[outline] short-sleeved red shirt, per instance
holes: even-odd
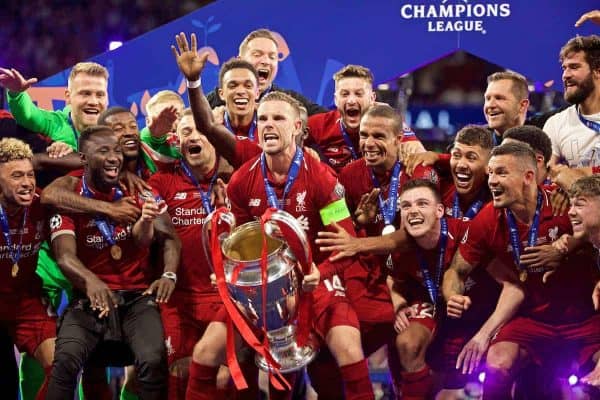
[[[198,296],[207,301],[217,301],[221,298],[209,279],[211,272],[203,246],[199,244],[202,239],[202,228],[210,211],[204,209],[200,193],[197,187],[185,174],[181,167],[177,165],[172,167],[170,171],[158,172],[150,178],[149,183],[160,195],[166,202],[171,220],[182,243],[181,256],[181,263],[178,269],[178,276],[177,289],[174,293],[174,297],[180,293],[187,295]],[[209,175],[205,180],[198,182],[203,192],[207,193],[213,175]]]
[[[122,255],[120,260],[114,260],[110,254],[110,244],[104,238],[97,227],[95,221],[95,216],[86,214],[77,214],[63,213],[54,215],[50,218],[51,240],[63,234],[75,235],[77,247],[77,258],[112,290],[134,290],[147,288],[150,282],[149,275],[149,249],[136,246],[132,236],[132,225],[123,226],[114,224],[114,235],[116,239],[116,243],[121,249]],[[114,193],[108,194],[92,191],[94,199],[106,201],[112,201]],[[82,182],[81,179],[75,189],[76,193],[82,194]]]
[[[580,255],[567,258],[546,283],[542,283],[543,269],[530,270],[524,286],[527,294],[525,302],[520,311],[526,316],[548,323],[568,323],[587,318],[591,315],[591,289],[595,280],[591,268],[582,267]],[[484,265],[496,256],[506,265],[516,267],[513,258],[505,209],[497,209],[489,202],[472,221],[465,237],[459,248],[460,254],[472,266]],[[543,196],[538,232],[537,245],[550,244],[564,234],[573,233],[568,216],[554,216],[547,191],[541,188]],[[522,249],[527,246],[529,226],[517,221]],[[591,258],[587,264],[594,263]]]
[[[402,294],[410,302],[417,300],[432,302],[425,285],[419,264],[417,254],[417,244],[414,243],[415,250],[399,252],[397,251],[393,253],[394,267],[390,274],[396,281],[403,282],[407,292]],[[448,229],[448,234],[446,242],[446,249],[443,262],[438,291],[441,293],[441,281],[443,274],[449,267],[453,259],[455,253],[469,226],[469,222],[462,219],[446,218]],[[428,267],[430,276],[435,282],[437,271],[439,252],[439,242],[433,249],[419,249]]]
[[[330,203],[344,198],[344,189],[328,166],[313,158],[305,155],[303,159],[296,179],[284,201],[283,210],[293,215],[304,228],[312,251],[314,262],[319,264],[326,260],[327,254],[322,254],[314,243],[318,232],[326,229],[322,222],[319,211]],[[233,175],[227,189],[229,200],[238,225],[257,219],[269,208],[261,169],[260,156],[252,159],[240,167]],[[274,182],[271,173],[267,171],[269,181],[279,199],[283,196],[285,182]],[[351,218],[337,222],[350,232],[354,233]],[[348,261],[341,261],[332,266],[345,265]],[[321,275],[327,275],[325,271],[321,269]]]
[[[3,283],[0,287],[0,296],[9,296],[22,295],[24,291],[34,295],[40,295],[42,286],[41,281],[35,271],[37,266],[38,254],[41,244],[47,237],[48,233],[47,224],[47,215],[44,206],[40,204],[40,196],[37,191],[34,195],[32,204],[28,207],[26,220],[23,226],[23,219],[25,208],[20,208],[15,215],[8,216],[8,222],[13,254],[15,256],[20,243],[21,253],[18,262],[18,272],[15,278],[11,274],[14,263],[10,256],[10,252],[3,233],[0,237],[0,276]]]

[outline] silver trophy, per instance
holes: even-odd
[[[317,353],[316,348],[311,340],[303,347],[298,346],[296,339],[297,328],[295,319],[299,297],[299,286],[296,268],[298,259],[292,252],[287,244],[288,240],[298,240],[300,246],[305,252],[305,259],[309,258],[309,244],[302,228],[295,218],[284,211],[276,210],[265,223],[267,251],[267,287],[266,314],[262,315],[263,306],[261,270],[261,259],[263,240],[260,221],[253,221],[234,228],[235,219],[232,213],[221,213],[218,221],[212,221],[214,213],[208,216],[203,227],[203,244],[209,263],[214,268],[208,247],[209,240],[208,225],[224,222],[232,228],[228,234],[222,234],[220,238],[224,272],[230,297],[245,317],[261,330],[266,322],[266,333],[272,358],[280,364],[279,372],[284,373],[299,370],[313,360]],[[269,365],[261,355],[256,354],[256,363],[264,371],[269,371]]]

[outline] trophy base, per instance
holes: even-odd
[[[298,346],[295,340],[295,327],[290,325],[279,329],[275,331],[269,331],[267,334],[270,346],[270,352],[274,359],[280,366],[279,373],[286,373],[293,372],[303,368],[314,359],[318,352],[315,347],[312,335],[308,340],[308,344],[302,347]],[[265,359],[256,353],[255,359],[256,365],[263,371],[268,372],[270,369]]]

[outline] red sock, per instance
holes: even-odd
[[[347,400],[374,400],[374,395],[372,385],[370,380],[368,367],[366,358],[355,363],[340,367],[342,377],[344,384],[344,392]]]
[[[52,367],[49,367],[44,369],[45,374],[45,378],[36,396],[36,400],[45,400],[47,395],[48,383]]]
[[[188,379],[188,377],[180,377],[169,374],[168,383],[168,400],[185,400],[185,396]]]
[[[511,397],[512,379],[503,373],[494,372],[488,369],[486,372],[486,378],[484,382],[483,393],[483,399],[487,400],[506,399],[510,399]]]
[[[189,370],[189,379],[186,394],[186,399],[191,400],[213,400],[218,398],[218,392],[216,386],[216,379],[219,367],[212,367],[199,364],[192,360]]]
[[[403,400],[422,400],[427,399],[432,389],[433,381],[430,369],[427,366],[420,370],[415,372],[401,372],[402,380],[400,385],[402,397]]]

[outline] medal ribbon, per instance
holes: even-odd
[[[590,120],[586,119],[580,112],[579,108],[577,108],[577,113],[580,120],[585,126],[594,131],[597,133],[600,133],[600,123]]]
[[[467,211],[463,216],[465,218],[470,220],[474,218],[480,210],[484,203],[482,199],[480,198],[472,203]],[[458,192],[455,192],[452,210],[452,218],[460,218],[461,214],[459,203],[459,199]],[[481,192],[479,196],[481,197]]]
[[[283,209],[285,200],[286,197],[294,183],[299,173],[303,157],[303,150],[298,146],[288,171],[286,183],[284,187],[283,197],[280,201],[276,195],[274,190],[268,180],[267,174],[266,161],[264,153],[261,154],[261,167],[267,200],[270,207],[279,209]]]
[[[21,258],[22,244],[24,231],[27,220],[28,212],[28,207],[24,208],[19,244],[17,248],[13,250],[13,244],[10,233],[10,229],[7,215],[3,207],[0,204],[0,224],[5,241],[8,248],[9,256],[13,264],[17,264]]]
[[[216,171],[211,179],[208,190],[205,192],[202,190],[200,185],[197,180],[194,176],[189,166],[185,162],[183,159],[180,164],[183,172],[191,181],[197,189],[200,194],[203,207],[207,215],[214,211],[210,201],[210,194],[216,181],[217,177]],[[218,166],[218,159],[217,164]]]
[[[354,160],[358,159],[357,154],[355,150],[351,139],[349,135],[346,131],[343,123],[341,118],[340,117],[339,122],[340,130],[343,138],[346,145],[349,149],[351,153],[352,157],[353,161]]]
[[[434,306],[434,308],[438,301],[440,281],[445,258],[448,233],[447,221],[443,216],[440,221],[441,227],[438,247],[439,247],[438,261],[435,272],[435,283],[430,273],[428,264],[424,256],[417,246],[416,250],[417,259],[423,278],[424,284],[428,292]]]
[[[115,229],[114,225],[108,222],[105,218],[101,217],[96,217],[94,220],[95,224],[105,240],[112,246],[116,244],[115,236],[114,235]],[[94,198],[93,192],[89,188],[86,181],[85,176],[82,176],[82,194],[87,198]],[[113,202],[122,198],[123,197],[123,193],[120,188],[116,187],[115,186],[112,200]]]
[[[515,218],[511,210],[507,208],[506,213],[507,220],[511,244],[513,251],[513,259],[519,271],[524,271],[525,267],[520,264],[520,256],[522,251],[518,228]],[[532,247],[536,245],[538,234],[539,223],[542,203],[542,195],[541,190],[538,190],[538,194],[535,214],[534,215],[533,221],[528,233],[528,247]]]
[[[395,161],[390,178],[389,190],[388,191],[387,207],[382,195],[381,190],[378,196],[378,201],[379,207],[383,216],[385,225],[394,225],[395,215],[396,217],[399,182],[402,171],[402,165],[399,161]],[[380,184],[372,169],[370,169],[370,174],[372,182],[375,188],[380,188]]]
[[[255,132],[257,123],[256,120],[256,114],[255,112],[250,127],[250,128],[248,132],[248,138],[252,141],[256,140],[255,139]],[[224,123],[226,128],[233,134],[235,134],[230,121],[229,115],[226,110],[224,117]]]

